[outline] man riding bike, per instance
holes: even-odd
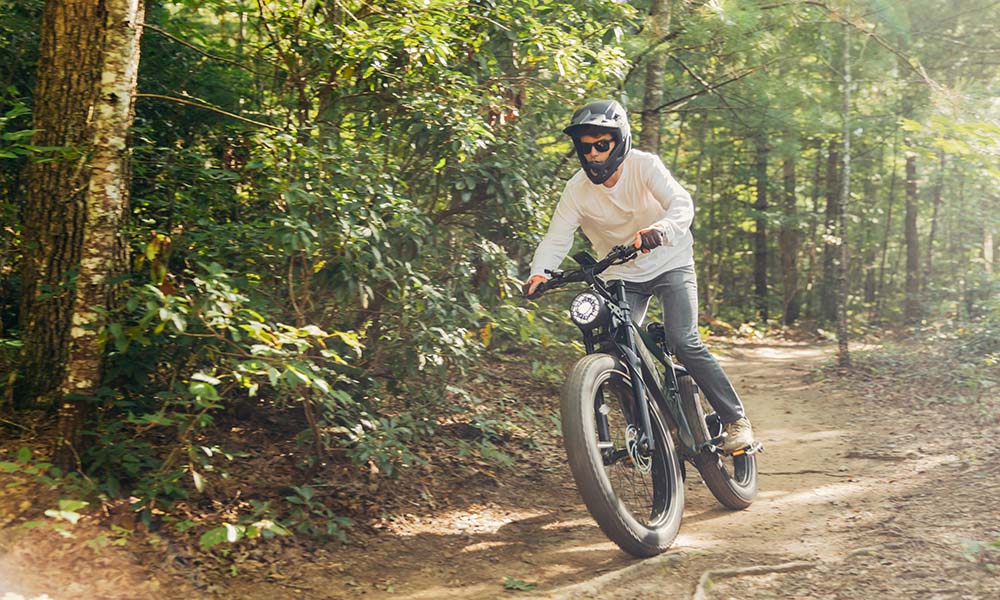
[[[581,228],[598,256],[604,256],[616,245],[632,243],[643,252],[633,261],[607,269],[603,278],[624,280],[633,321],[641,325],[651,298],[656,295],[663,309],[665,333],[669,346],[689,372],[723,422],[726,436],[721,449],[729,454],[754,444],[751,425],[732,383],[701,340],[697,326],[697,287],[690,227],[694,213],[692,199],[668,171],[657,155],[631,148],[630,126],[625,109],[615,100],[594,101],[575,112],[564,132],[571,137],[582,167],[568,182],[551,218],[549,228],[535,252],[531,266],[531,274],[522,291],[530,297],[541,282],[547,281],[546,271],[557,269],[572,247],[575,230]]]

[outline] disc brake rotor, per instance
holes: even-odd
[[[652,460],[650,455],[644,455],[639,448],[639,435],[638,431],[633,425],[629,425],[625,432],[626,449],[632,462],[641,473],[648,474],[651,470]]]

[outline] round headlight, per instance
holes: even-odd
[[[608,313],[604,300],[596,294],[591,292],[585,292],[578,295],[572,302],[570,308],[570,316],[572,321],[579,326],[585,328],[591,328],[596,327],[602,324]]]

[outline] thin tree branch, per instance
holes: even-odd
[[[234,60],[212,54],[195,46],[194,45],[171,34],[153,25],[145,23],[140,25],[146,29],[153,31],[206,57],[211,59],[229,64],[245,70],[256,75],[264,75],[246,65],[240,63]]]
[[[136,93],[135,97],[139,98],[141,97],[152,98],[170,101],[203,109],[223,115],[253,125],[270,129],[277,131],[282,131],[282,129],[273,125],[257,121],[228,112],[219,108],[185,99],[165,95],[144,93]]]
[[[674,106],[682,105],[695,98],[707,93],[711,93],[719,88],[739,80],[772,63],[766,63],[751,68],[724,81],[714,84],[709,84],[702,89],[692,93],[669,101],[655,108],[644,111],[639,114],[655,113]]]
[[[874,32],[874,30],[866,27],[864,22],[848,18],[836,9],[832,8],[824,2],[813,0],[794,0],[796,1],[784,2],[761,6],[760,10],[765,10],[791,6],[799,6],[804,5],[817,7],[821,9],[837,22],[848,25],[874,40],[879,45],[902,60],[902,62],[921,78],[928,87],[937,90],[943,89],[942,85],[933,80],[926,72],[920,64]]]
[[[701,77],[685,64],[685,63],[675,56],[670,58],[682,67],[681,68],[706,89],[708,89],[719,98],[723,105],[731,111],[736,118],[742,122],[737,111],[733,108],[724,96],[716,93],[709,83]]]
[[[631,66],[619,86],[619,90],[623,89],[625,84],[639,67],[646,56],[659,49],[660,46],[678,37],[682,32],[682,30],[675,30],[667,33],[658,40],[632,58]]]

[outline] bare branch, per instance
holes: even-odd
[[[253,125],[270,129],[277,131],[282,131],[282,129],[273,125],[257,121],[228,112],[222,109],[205,104],[181,98],[157,94],[138,93],[134,95],[138,98],[142,97],[160,99],[174,102],[199,108],[220,114]]]
[[[669,101],[655,108],[644,111],[641,114],[653,112],[659,112],[668,108],[685,104],[691,100],[707,93],[712,93],[719,88],[744,78],[749,75],[766,66],[771,63],[766,63],[748,69],[740,74],[735,75],[724,81],[718,83],[710,84],[702,81],[703,89]]]

